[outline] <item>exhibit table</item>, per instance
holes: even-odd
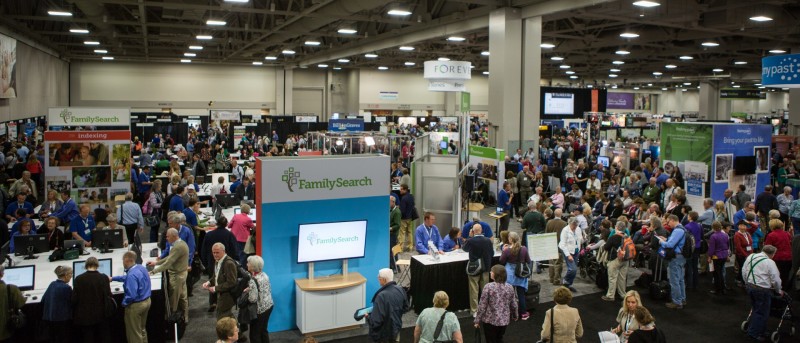
[[[357,310],[365,307],[366,295],[366,280],[360,273],[349,273],[345,275],[336,275],[328,277],[309,279],[295,279],[296,297],[296,324],[301,333],[317,332],[326,330],[339,329],[360,324],[364,321],[355,321],[354,314]]]
[[[445,291],[451,300],[447,310],[456,311],[469,310],[469,292],[468,277],[466,273],[466,266],[469,254],[461,250],[457,250],[439,256],[438,261],[429,255],[418,255],[412,256],[410,269],[411,277],[411,285],[410,289],[413,310],[418,314],[424,309],[432,306],[433,297],[436,291]],[[499,261],[500,253],[496,251],[492,261],[492,266]]]

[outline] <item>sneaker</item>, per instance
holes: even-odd
[[[571,286],[567,286],[567,287],[570,291],[574,293],[578,293],[578,290]]]
[[[602,296],[601,299],[605,301],[612,302],[616,299],[610,297],[604,296]]]
[[[524,320],[528,320],[530,316],[531,315],[527,312],[525,312],[525,313],[521,315],[521,319]]]
[[[683,309],[683,305],[679,305],[672,302],[669,302],[665,304],[666,307],[670,309]]]

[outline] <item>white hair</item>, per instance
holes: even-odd
[[[392,270],[393,269],[386,268],[382,268],[384,269],[379,270],[378,277],[385,280],[387,282],[392,282],[393,280],[394,274]]]

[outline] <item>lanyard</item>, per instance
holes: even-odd
[[[630,327],[631,321],[632,321],[632,317],[631,314],[628,314],[626,320],[623,333],[624,332],[627,332]]]

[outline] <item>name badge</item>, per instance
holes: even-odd
[[[244,200],[248,200],[248,197],[246,196],[243,197]]]
[[[84,231],[86,235],[90,234],[91,231],[88,229],[87,229]]]
[[[746,251],[752,251],[752,246],[747,246],[746,249]]]

